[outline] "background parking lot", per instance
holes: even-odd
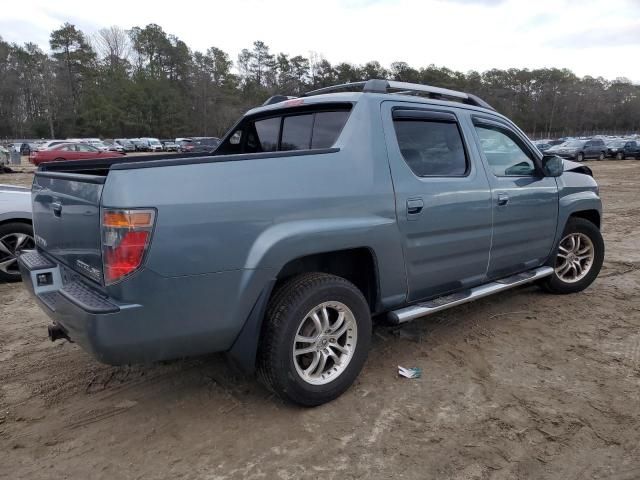
[[[229,369],[221,355],[145,366],[111,367],[97,363],[74,344],[49,342],[46,335],[47,318],[19,284],[0,284],[0,449],[2,456],[0,478],[269,478],[431,478],[446,479],[582,478],[640,479],[640,248],[640,161],[590,162],[601,188],[604,207],[603,230],[608,250],[601,276],[585,293],[568,296],[546,296],[533,286],[464,305],[402,327],[377,327],[367,365],[354,387],[336,401],[315,409],[302,409],[284,404],[254,382],[242,378]],[[411,380],[397,378],[397,366],[423,367],[423,378]],[[0,175],[0,183],[30,184],[30,173]]]

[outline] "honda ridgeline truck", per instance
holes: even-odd
[[[535,282],[550,292],[564,294],[585,290],[598,275],[604,257],[599,191],[588,167],[541,154],[513,123],[472,94],[378,79],[317,90],[299,98],[276,97],[242,117],[213,153],[50,163],[39,167],[31,191],[36,248],[20,255],[22,279],[54,323],[48,328],[51,339],[66,338],[78,343],[100,361],[112,364],[155,361],[222,351],[248,372],[257,371],[264,384],[287,400],[310,407],[332,400],[345,391],[357,377],[368,355],[373,316],[402,323],[497,292]]]

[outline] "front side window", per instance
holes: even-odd
[[[519,138],[511,132],[502,128],[486,125],[476,125],[475,127],[479,138],[482,150],[493,173],[497,176],[531,176],[535,175],[536,170],[534,162]]]
[[[394,125],[400,150],[404,159],[414,174],[421,177],[432,176],[464,176],[467,170],[467,162],[464,148],[460,132],[456,123],[423,120],[405,119],[395,119]]]

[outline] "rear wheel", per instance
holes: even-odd
[[[33,230],[30,224],[16,222],[0,225],[0,280],[11,282],[19,281],[21,277],[18,265],[18,257],[21,251],[35,248],[35,244],[33,236]]]
[[[596,278],[602,266],[605,248],[600,231],[594,224],[587,220],[580,218],[571,218],[568,222],[557,250],[553,274],[542,281],[541,286],[551,293],[564,294],[579,292],[587,288]]]
[[[269,388],[285,400],[305,406],[316,406],[335,399],[350,387],[362,369],[367,356],[371,338],[371,319],[368,305],[360,290],[344,278],[322,273],[305,273],[292,278],[275,293],[268,306],[258,358],[258,370],[261,381]]]
[[[579,153],[577,156],[576,160],[579,162],[583,162],[585,158],[583,153]]]
[[[601,161],[603,161],[605,158],[605,154],[604,152],[600,152],[599,157],[598,155],[598,160]]]

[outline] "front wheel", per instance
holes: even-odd
[[[322,273],[305,273],[289,279],[274,295],[268,305],[258,356],[258,371],[260,379],[267,387],[285,400],[305,406],[317,406],[337,398],[352,385],[365,363],[371,339],[372,324],[368,304],[359,289],[344,278]]]
[[[624,154],[622,152],[618,152],[616,155],[616,159],[619,160],[623,160],[624,158]]]
[[[603,161],[605,158],[605,153],[603,152],[601,152],[598,157],[599,162],[600,161]]]
[[[577,156],[576,160],[579,162],[583,162],[585,158],[583,153],[579,153]]]
[[[603,239],[600,230],[590,221],[580,218],[571,218],[567,224],[557,250],[553,274],[542,281],[541,286],[551,293],[564,294],[579,292],[585,289],[596,279],[603,264],[605,248]]]

